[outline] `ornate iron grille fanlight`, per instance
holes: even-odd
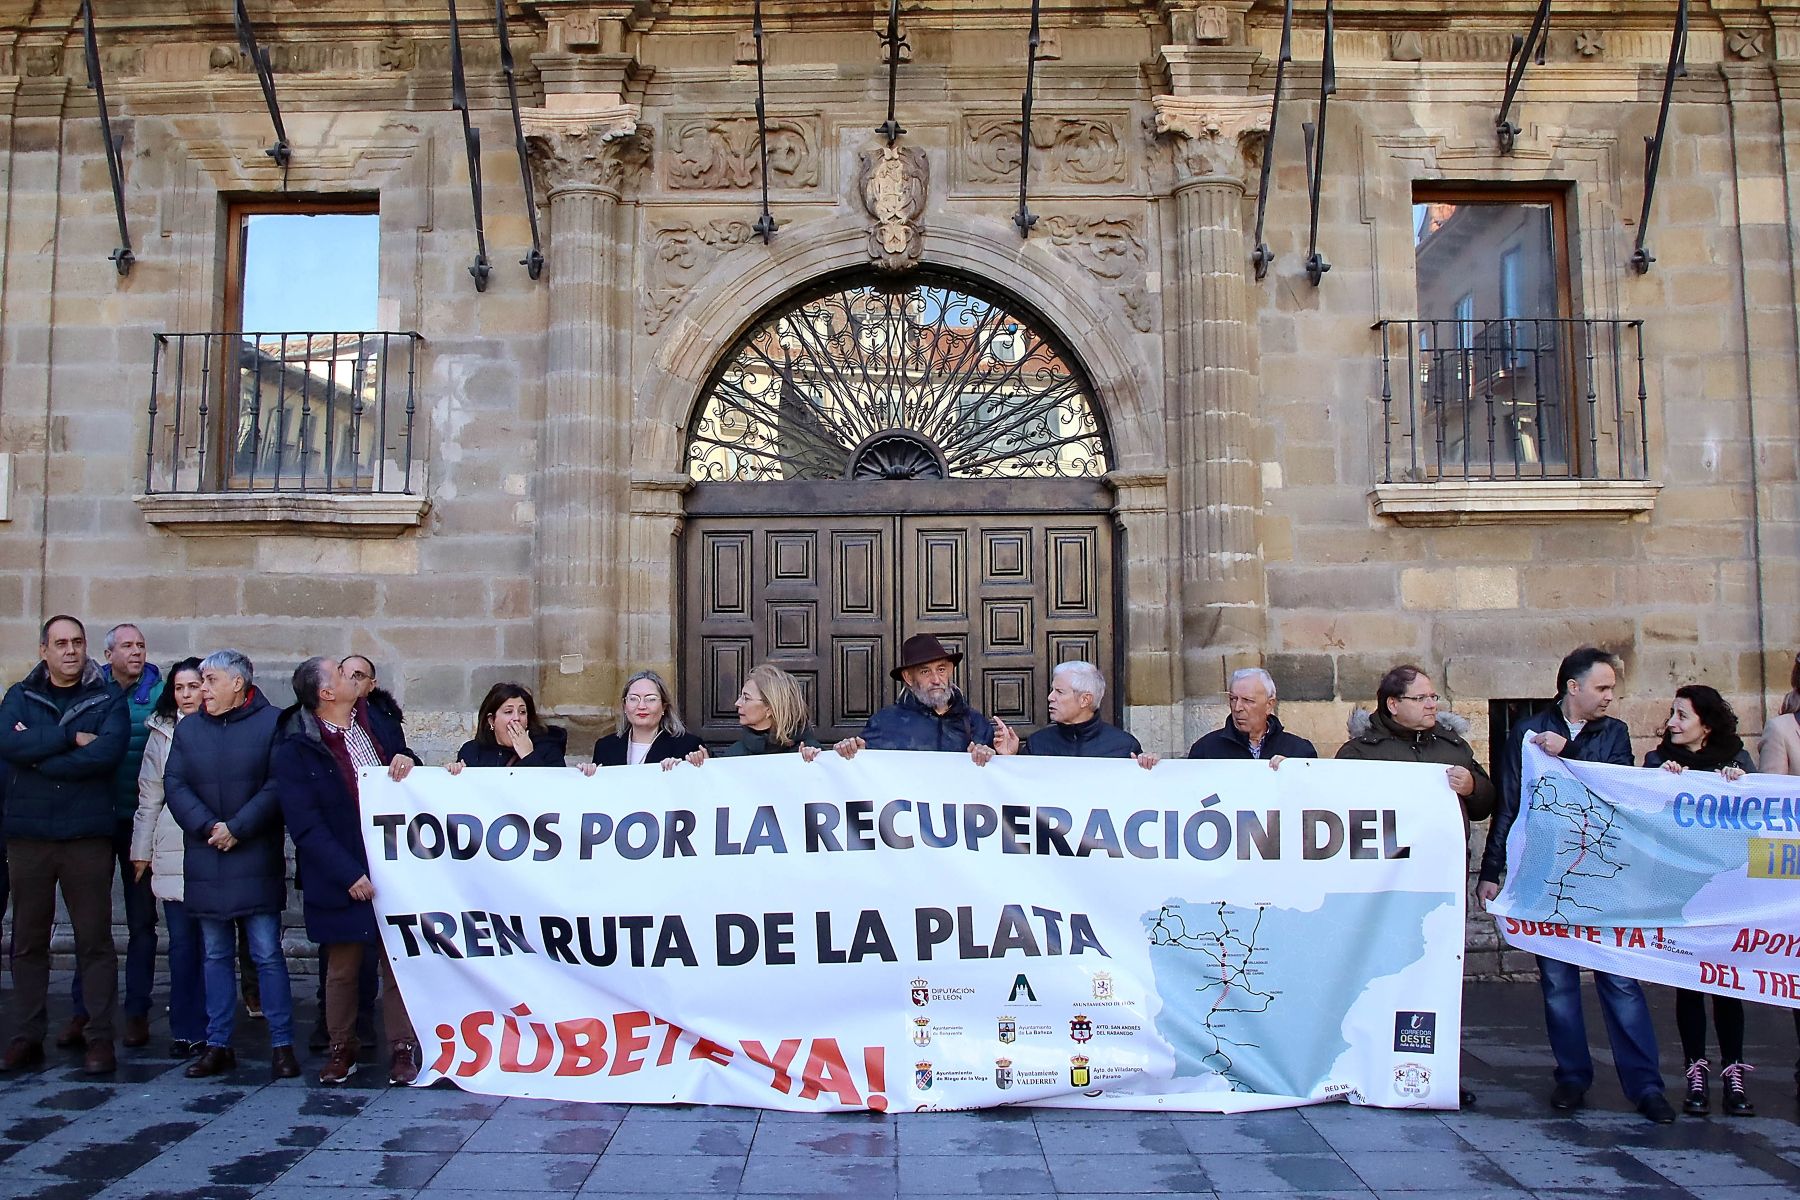
[[[841,283],[799,299],[759,321],[733,347],[704,397],[689,433],[688,468],[693,479],[708,482],[853,479],[1006,478],[1095,478],[1108,470],[1108,455],[1090,387],[1065,349],[1003,301],[961,281],[927,274],[912,276],[898,289],[889,280]]]

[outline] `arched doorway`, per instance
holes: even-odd
[[[683,550],[682,674],[694,725],[710,741],[736,737],[735,698],[742,676],[757,661],[772,660],[802,680],[822,737],[852,734],[896,693],[887,673],[905,636],[927,631],[966,655],[958,682],[980,708],[1027,729],[1044,722],[1049,668],[1058,661],[1087,658],[1116,676],[1111,498],[1103,479],[1111,454],[1103,416],[1074,352],[1025,306],[986,285],[947,273],[924,271],[901,277],[841,276],[818,283],[763,312],[720,359],[689,422],[685,465],[692,480]],[[1105,707],[1116,714],[1116,685]]]

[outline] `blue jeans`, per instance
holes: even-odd
[[[1594,970],[1594,978],[1623,1094],[1635,1105],[1651,1093],[1661,1094],[1665,1086],[1658,1067],[1658,1051],[1648,1004],[1639,982]],[[1595,1078],[1583,1013],[1580,969],[1572,964],[1538,956],[1548,1038],[1556,1061],[1555,1082],[1586,1091]]]
[[[204,917],[198,919],[204,942],[204,985],[207,1023],[206,1044],[216,1047],[230,1047],[239,999],[236,975],[236,920]],[[279,913],[254,914],[241,919],[260,986],[262,1008],[268,1022],[271,1048],[293,1045],[292,999],[288,974],[282,951]]]
[[[125,1016],[144,1017],[150,1012],[157,948],[155,901],[147,872],[143,881],[133,881],[135,872],[130,859],[132,823],[128,820],[116,827],[113,844],[123,896],[128,937],[125,958],[125,986],[122,999],[122,1011]],[[78,972],[72,980],[71,993],[74,1015],[88,1017],[80,976]]]
[[[206,1040],[207,1018],[204,969],[204,946],[199,920],[187,914],[184,903],[176,901],[164,901],[164,914],[168,935],[170,1034],[174,1040],[197,1044]]]

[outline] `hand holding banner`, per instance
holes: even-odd
[[[597,772],[415,770],[403,783],[369,771],[361,779],[365,836],[384,941],[424,1047],[423,1083],[441,1077],[489,1094],[629,1102],[714,1102],[800,1110],[962,1108],[1014,1102],[1231,1111],[1346,1097],[1366,1104],[1454,1107],[1462,961],[1464,847],[1458,809],[1437,766],[1318,763],[1164,763],[1148,773],[1129,761],[1004,759],[982,768],[960,755],[865,752],[852,760],[783,756]]]
[[[1555,959],[1640,980],[1800,1008],[1800,781],[1788,776],[1748,775],[1731,782],[1710,771],[1681,773],[1562,760],[1528,744],[1523,748],[1521,812],[1507,839],[1507,883],[1489,907],[1510,945]]]

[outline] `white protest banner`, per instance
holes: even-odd
[[[1462,979],[1464,844],[1459,810],[1440,767],[1323,762],[1163,763],[1148,772],[1130,761],[1004,758],[982,768],[960,755],[865,752],[848,762],[828,753],[809,765],[795,755],[599,770],[416,770],[401,784],[365,771],[360,798],[380,926],[422,1048],[421,1084],[445,1077],[479,1093],[569,1100],[720,1103],[797,1110],[965,1108],[1013,1102],[1234,1112],[1340,1098],[1382,1106],[1455,1107]]]
[[[1732,783],[1712,772],[1684,773],[1562,760],[1527,743],[1524,750],[1521,812],[1507,839],[1507,881],[1490,908],[1506,941],[1522,950],[1625,977],[1800,1008],[1800,781],[1788,776],[1747,775]]]

